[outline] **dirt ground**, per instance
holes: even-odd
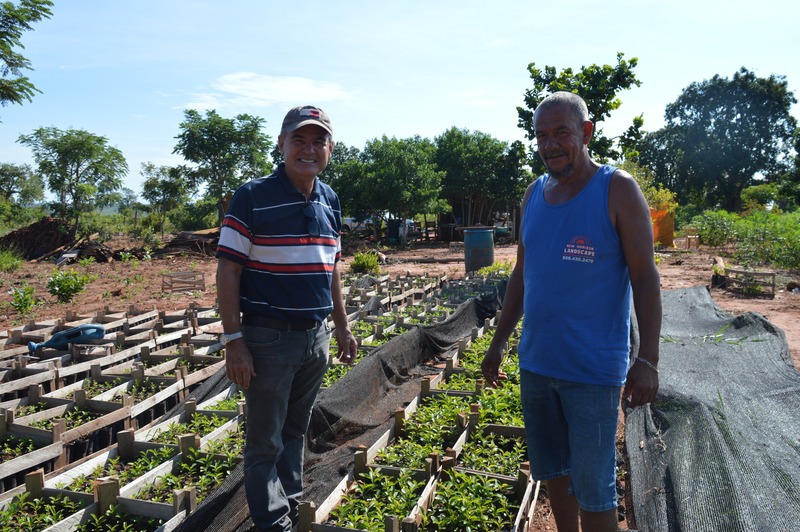
[[[47,282],[55,267],[53,263],[25,262],[17,272],[0,272],[0,332],[32,322],[40,322],[64,317],[68,309],[85,318],[107,308],[111,312],[125,311],[131,307],[140,312],[156,309],[168,311],[185,309],[193,303],[200,308],[212,308],[216,301],[215,276],[216,260],[212,257],[196,253],[184,253],[160,257],[156,255],[152,260],[134,260],[84,265],[70,264],[60,267],[88,273],[97,277],[69,304],[60,304],[47,292]],[[800,295],[784,289],[789,281],[800,282],[800,272],[778,272],[776,294],[772,297],[739,294],[725,289],[711,288],[711,294],[718,306],[734,315],[749,311],[758,312],[785,332],[794,365],[800,369]],[[413,275],[446,275],[450,278],[462,278],[465,274],[463,248],[452,248],[446,243],[424,244],[403,250],[384,250],[386,261],[381,270],[393,276],[409,273]],[[703,249],[688,251],[681,249],[683,242],[677,241],[678,248],[660,252],[659,271],[663,290],[710,284],[716,250]],[[205,280],[205,290],[165,293],[161,291],[164,274],[183,271],[202,272]],[[39,303],[28,317],[21,317],[11,306],[12,297],[9,290],[23,282],[32,286]],[[547,502],[544,498],[538,506],[537,517],[529,531],[556,530]],[[516,253],[516,245],[507,244],[495,246],[495,261],[514,261]],[[347,272],[352,256],[343,256],[343,272]],[[622,445],[622,430],[617,438]],[[622,521],[620,527],[625,528],[628,522]]]

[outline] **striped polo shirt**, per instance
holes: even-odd
[[[252,180],[240,187],[233,196],[222,226],[216,256],[233,261],[243,266],[240,289],[240,305],[243,313],[260,315],[283,320],[324,320],[332,310],[331,282],[333,269],[341,254],[339,234],[341,229],[341,210],[338,197],[329,186],[315,179],[314,190],[308,199],[290,183],[282,162],[274,172],[268,176]],[[315,228],[319,226],[319,236],[311,236]],[[311,208],[318,223],[311,220]]]

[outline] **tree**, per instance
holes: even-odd
[[[31,101],[35,92],[40,92],[27,77],[22,75],[22,70],[31,70],[30,61],[19,53],[14,51],[14,47],[24,49],[20,39],[24,31],[32,30],[32,24],[52,15],[50,8],[54,3],[50,0],[23,0],[17,5],[7,1],[0,4],[0,105],[5,106],[9,103],[22,104],[24,100]],[[5,79],[13,75],[12,79]]]
[[[46,178],[49,190],[56,196],[56,201],[51,203],[51,208],[56,215],[73,220],[73,234],[77,229],[79,217],[82,213],[92,212],[97,207],[106,206],[115,198],[114,194],[122,185],[122,179],[128,172],[127,163],[121,151],[115,147],[109,146],[106,138],[81,130],[72,129],[63,131],[54,127],[36,129],[31,135],[20,135],[18,142],[31,148],[40,174]]]
[[[4,163],[0,165],[0,196],[6,201],[13,201],[21,205],[27,205],[44,199],[44,181],[40,174],[34,173],[29,165],[17,165],[8,163]]]
[[[355,147],[349,147],[343,143],[336,143],[327,167],[318,177],[331,186],[339,196],[343,212],[362,220],[368,216],[370,210],[365,208],[368,200],[364,197],[364,181],[366,174],[366,170],[361,151]]]
[[[405,139],[389,138],[384,135],[381,139],[373,139],[366,144],[363,155],[364,168],[362,195],[363,206],[368,208],[374,220],[382,219],[384,214],[390,214],[392,218],[400,220],[424,213],[437,202],[441,189],[441,183],[444,173],[437,170],[434,160],[435,147],[431,141],[417,136]]]
[[[605,136],[599,124],[621,105],[621,101],[616,95],[620,90],[642,85],[633,72],[638,63],[637,57],[626,61],[623,53],[618,53],[616,66],[607,65],[599,66],[595,64],[582,68],[577,74],[570,67],[557,74],[555,67],[545,66],[544,70],[535,67],[535,63],[529,63],[528,70],[534,86],[526,90],[524,96],[525,107],[518,107],[519,127],[525,130],[527,139],[535,141],[534,118],[535,109],[548,94],[560,91],[566,91],[578,94],[585,100],[589,111],[589,118],[595,126],[595,131],[589,146],[590,155],[602,162],[621,159],[622,152],[614,148],[614,139]],[[546,170],[538,155],[538,150],[532,145],[529,162],[536,175],[543,174]],[[638,127],[636,119],[626,135],[627,139],[634,138],[643,121],[639,116]],[[630,150],[629,145],[624,148]]]
[[[453,208],[454,215],[462,225],[490,224],[492,214],[500,202],[505,212],[509,200],[517,203],[521,197],[529,175],[524,171],[525,157],[525,148],[519,141],[509,148],[508,144],[482,132],[460,129],[453,127],[435,139],[437,148],[435,161],[438,167],[446,173],[443,183],[443,197],[447,199]]]
[[[243,114],[237,115],[235,119],[226,119],[219,116],[215,110],[206,111],[205,119],[196,110],[185,110],[184,120],[180,125],[181,133],[177,136],[178,142],[173,151],[198,166],[189,174],[195,184],[205,184],[205,196],[216,201],[218,210],[218,220],[220,224],[225,214],[226,197],[233,193],[239,186],[251,179],[270,173],[272,166],[267,157],[272,147],[271,138],[262,131],[265,122],[263,118]]]
[[[743,67],[730,79],[716,75],[711,79],[689,85],[675,102],[668,105],[665,112],[666,125],[651,138],[645,137],[640,161],[654,170],[661,180],[665,157],[675,160],[666,177],[673,183],[664,183],[681,197],[690,197],[703,207],[720,207],[730,212],[738,212],[742,205],[741,192],[754,183],[757,176],[773,174],[791,156],[797,121],[790,113],[791,105],[797,102],[784,77],[773,75],[762,79]]]
[[[157,166],[150,162],[142,163],[141,172],[142,176],[146,178],[143,184],[142,197],[148,201],[156,214],[158,222],[158,229],[164,236],[164,225],[169,211],[177,208],[187,202],[192,191],[191,183],[186,179],[184,169],[179,167]]]

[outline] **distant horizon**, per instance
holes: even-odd
[[[524,91],[531,87],[527,64],[579,71],[582,66],[616,64],[617,52],[640,61],[634,72],[643,85],[617,94],[623,105],[599,125],[606,136],[615,137],[626,131],[635,116],[643,114],[645,132],[662,128],[664,110],[688,85],[718,76],[729,78],[743,66],[760,77],[783,75],[796,98],[800,98],[800,61],[796,60],[800,37],[794,26],[800,18],[800,3],[768,0],[755,9],[743,1],[676,2],[641,5],[623,0],[613,0],[600,6],[585,0],[570,0],[558,5],[536,6],[522,0],[507,1],[490,7],[475,1],[444,0],[433,5],[413,2],[400,6],[353,1],[338,5],[313,1],[303,7],[246,0],[224,6],[210,0],[161,2],[156,0],[118,0],[112,3],[56,2],[51,19],[41,21],[22,35],[23,53],[34,70],[23,72],[41,92],[23,105],[0,107],[0,163],[35,165],[30,149],[17,143],[17,138],[38,128],[81,129],[102,137],[122,151],[130,169],[123,186],[141,195],[141,163],[173,166],[186,162],[173,152],[185,109],[214,110],[227,119],[243,112],[266,119],[265,131],[275,143],[283,115],[291,106],[309,103],[325,109],[331,116],[335,141],[362,150],[368,141],[383,136],[403,138],[419,135],[432,140],[452,127],[484,132],[506,143],[520,140],[530,147],[518,122],[516,106],[523,106]],[[796,103],[790,112],[800,120]]]

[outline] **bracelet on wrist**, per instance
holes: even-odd
[[[647,360],[643,358],[639,357],[637,357],[635,361],[636,362],[641,362],[650,368],[657,373],[659,372],[657,367],[654,364]]]

